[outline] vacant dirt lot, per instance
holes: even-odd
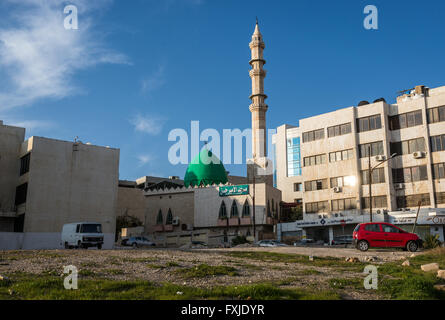
[[[345,299],[380,299],[378,293],[363,289],[363,263],[348,263],[344,261],[345,257],[356,257],[364,262],[371,256],[374,264],[397,260],[412,254],[401,251],[372,251],[363,253],[353,249],[333,248],[282,247],[280,248],[243,248],[221,249],[192,249],[188,250],[170,249],[130,249],[108,250],[56,250],[6,251],[0,252],[0,274],[12,277],[16,274],[51,275],[62,275],[64,266],[73,265],[77,267],[81,279],[144,280],[159,284],[168,283],[203,288],[210,288],[220,286],[255,284],[267,282],[283,287],[316,290],[335,290]],[[310,260],[308,256],[314,256],[314,261]],[[326,257],[335,257],[341,259],[331,259]]]

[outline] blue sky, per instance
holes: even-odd
[[[422,1],[340,1],[160,0],[85,0],[67,1],[45,0],[0,0],[0,118],[8,123],[28,127],[27,136],[36,135],[72,141],[77,135],[82,142],[121,148],[120,179],[134,179],[142,175],[184,176],[186,165],[172,166],[168,160],[168,150],[173,143],[167,140],[169,131],[175,128],[189,129],[191,120],[200,120],[200,129],[250,128],[249,96],[252,84],[248,75],[250,54],[249,44],[257,15],[266,45],[265,53],[267,76],[265,84],[268,104],[267,125],[272,129],[284,123],[295,124],[298,119],[357,104],[361,100],[372,100],[382,97],[393,104],[398,91],[422,84],[432,87],[444,85],[445,25],[443,21],[445,2],[435,0]],[[63,9],[68,3],[78,6],[79,30],[63,29]],[[369,4],[375,5],[379,11],[379,30],[365,30],[363,8]],[[226,165],[231,174],[245,175],[245,165]]]

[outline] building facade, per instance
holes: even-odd
[[[103,248],[113,248],[114,242],[119,166],[119,149],[108,148],[96,146],[79,142],[71,142],[39,137],[32,137],[25,141],[16,142],[24,137],[24,129],[14,129],[18,134],[6,138],[1,134],[0,149],[10,151],[1,154],[0,158],[10,159],[9,170],[5,171],[9,177],[7,187],[1,190],[2,196],[7,199],[7,203],[11,204],[6,216],[3,209],[0,219],[0,249],[52,249],[61,247],[61,232],[63,224],[84,221],[94,221],[102,224],[105,241]],[[0,131],[10,129],[0,125]],[[13,144],[15,147],[8,149],[4,148]]]
[[[445,208],[445,202],[445,102],[445,87],[431,89],[423,86],[419,86],[397,98],[397,104],[388,104],[382,99],[377,99],[374,103],[362,102],[358,106],[341,109],[336,111],[300,120],[298,126],[284,125],[277,128],[277,133],[273,138],[276,153],[275,174],[275,185],[281,190],[284,202],[301,205],[304,220],[312,220],[362,215],[369,216],[369,167],[373,168],[371,180],[372,207],[375,214],[407,210],[417,207],[420,201],[422,208]],[[348,228],[348,233],[352,226],[354,222]]]

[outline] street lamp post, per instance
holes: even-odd
[[[374,169],[375,169],[386,162],[397,156],[397,153],[393,153],[389,158],[381,162],[373,167],[371,167],[371,146],[369,146],[368,149],[368,175],[369,195],[369,204],[370,222],[373,222],[372,215],[372,173]]]

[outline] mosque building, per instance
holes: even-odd
[[[229,243],[234,237],[243,235],[251,239],[277,238],[274,231],[279,215],[281,196],[281,191],[273,187],[272,174],[268,174],[269,163],[266,157],[266,112],[269,107],[265,104],[264,83],[265,75],[263,53],[265,47],[257,21],[250,45],[251,55],[250,64],[252,68],[249,73],[252,80],[252,91],[250,108],[252,119],[252,158],[247,161],[247,178],[229,176],[222,162],[205,146],[189,165],[183,181],[176,177],[154,182],[152,177],[147,177],[135,183],[120,181],[119,203],[125,202],[125,198],[131,198],[130,194],[135,195],[140,189],[144,190],[144,200],[140,199],[140,203],[145,205],[145,210],[133,211],[143,222],[145,234],[160,245],[179,245],[201,240],[209,245],[223,245]],[[119,208],[118,215],[131,213],[128,209],[133,201],[127,201],[127,206]]]

